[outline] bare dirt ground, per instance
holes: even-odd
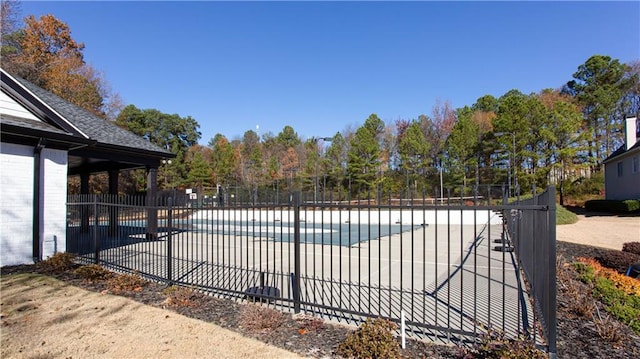
[[[579,221],[573,224],[563,225],[557,226],[556,233],[557,240],[560,241],[586,245],[619,250],[622,249],[623,243],[636,241],[640,241],[640,215],[630,216],[598,215],[590,214],[578,214]]]
[[[87,291],[50,277],[34,274],[25,273],[2,277],[1,348],[0,357],[5,358],[212,358],[301,358],[297,354],[283,350],[210,323],[186,317],[170,311],[146,305],[124,297]]]

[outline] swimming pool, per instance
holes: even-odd
[[[343,223],[325,223],[301,222],[300,227],[300,240],[304,243],[340,245],[352,245],[356,243],[391,235],[419,228],[420,226],[393,224],[380,225],[364,223],[359,224]],[[203,220],[195,220],[190,223],[193,228],[205,233],[265,238],[272,240],[289,242],[294,240],[294,223],[281,221],[270,223],[247,221]]]
[[[494,211],[478,211],[470,210],[454,211],[422,210],[384,210],[304,211],[300,213],[300,240],[304,243],[348,245],[414,230],[432,224],[463,224],[467,225],[480,224],[501,224],[501,219]],[[277,210],[273,211],[247,209],[249,210],[205,210],[196,212],[183,221],[193,229],[205,233],[265,238],[280,241],[294,241],[294,211]]]

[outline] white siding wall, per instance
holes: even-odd
[[[33,193],[33,180],[34,168],[33,147],[13,144],[1,143],[0,152],[0,266],[27,263],[32,263]]]
[[[57,238],[57,252],[64,252],[66,249],[66,222],[67,218],[66,214],[67,188],[67,151],[48,149],[44,148],[41,154],[41,159],[43,163],[41,174],[44,180],[41,195],[41,203],[43,211],[42,255],[44,259],[54,254],[54,238]]]
[[[3,92],[0,92],[0,114],[6,114],[18,117],[30,119],[40,121],[38,118]]]
[[[34,147],[2,143],[0,154],[0,266],[32,263],[33,199],[34,169]],[[44,241],[41,245],[43,259],[54,254],[54,236],[57,240],[57,251],[66,251],[66,214],[67,152],[44,148],[41,154],[41,175],[44,179],[40,194],[42,210],[41,216],[42,230],[41,237]]]

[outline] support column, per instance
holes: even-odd
[[[109,209],[109,236],[115,236],[119,233],[118,218],[118,210],[117,203],[119,172],[118,170],[110,170],[108,173],[109,194],[111,198],[110,202],[112,205]]]
[[[80,192],[83,198],[83,202],[88,202],[89,198],[88,199],[89,191],[89,183],[90,173],[81,173],[80,176]],[[89,233],[89,227],[90,207],[82,205],[81,210],[80,217],[81,225],[81,233]]]
[[[158,213],[156,205],[157,205],[157,176],[158,168],[148,168],[147,182],[147,186],[146,205],[148,209],[147,212],[147,229],[146,236],[147,240],[156,240],[158,236]]]

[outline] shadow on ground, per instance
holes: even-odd
[[[637,211],[629,213],[613,213],[601,212],[587,211],[584,207],[578,206],[565,206],[565,208],[571,212],[577,215],[583,215],[586,217],[640,217],[640,211]]]

